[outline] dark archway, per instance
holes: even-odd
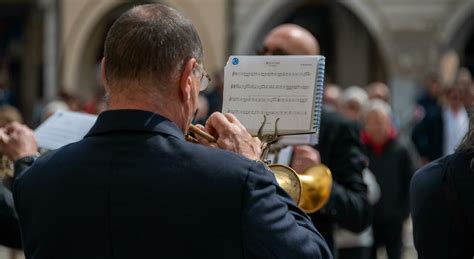
[[[100,19],[96,24],[91,32],[87,36],[87,45],[82,49],[79,69],[80,71],[82,85],[80,87],[80,95],[83,97],[90,97],[102,91],[102,88],[100,80],[100,64],[103,54],[103,45],[107,32],[117,18],[123,13],[134,6],[141,4],[149,3],[152,1],[127,1],[119,4],[104,15]]]
[[[280,6],[271,17],[260,26],[260,30],[250,48],[254,50],[259,49],[266,34],[274,27],[280,24],[287,23],[295,23],[309,30],[318,39],[321,49],[321,54],[326,56],[326,62],[327,80],[339,84],[344,87],[351,85],[358,85],[363,86],[372,81],[387,81],[388,77],[387,67],[380,50],[370,32],[360,19],[350,10],[344,5],[330,1],[324,1],[320,2],[308,2],[300,3],[288,2]]]
[[[22,114],[27,124],[32,125],[33,110],[35,103],[42,95],[43,50],[42,46],[43,42],[43,15],[35,6],[31,1],[9,1],[0,4],[0,104],[9,104],[18,107]]]

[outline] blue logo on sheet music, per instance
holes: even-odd
[[[239,59],[237,57],[233,57],[235,58],[232,58],[232,64],[234,65],[238,65],[239,63]]]

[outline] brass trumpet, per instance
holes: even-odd
[[[332,186],[332,178],[330,170],[326,166],[321,164],[311,167],[301,174],[299,174],[289,166],[278,164],[269,164],[268,167],[272,172],[281,188],[285,190],[300,208],[307,213],[314,213],[323,207],[329,199]],[[197,143],[199,142],[188,133],[191,132],[204,138],[210,142],[216,142],[215,138],[197,127],[191,124],[185,139],[192,142]]]

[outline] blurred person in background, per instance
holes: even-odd
[[[324,237],[336,257],[336,249],[334,245],[333,234],[336,224],[354,232],[359,232],[368,227],[370,210],[366,194],[367,188],[363,180],[362,174],[366,159],[362,152],[360,141],[354,126],[340,115],[323,107],[321,119],[319,142],[315,147],[309,145],[295,146],[291,164],[295,171],[301,173],[312,166],[322,163],[330,168],[333,178],[333,184],[330,199],[323,209],[310,215],[315,225]],[[273,28],[263,41],[263,47],[258,53],[262,55],[320,55],[319,45],[315,37],[308,31],[300,26],[293,24],[284,24]]]
[[[10,105],[15,106],[16,104],[16,99],[13,92],[10,89],[10,83],[8,69],[6,64],[0,59],[0,105]]]
[[[455,153],[436,160],[417,171],[412,180],[410,189],[411,197],[411,214],[413,222],[413,230],[414,244],[420,259],[442,258],[457,259],[469,259],[474,258],[474,180],[474,118],[471,114],[469,129],[460,145],[456,149]]]
[[[104,87],[97,87],[97,88],[93,96],[86,101],[83,106],[83,111],[90,114],[95,114],[97,115],[106,110],[107,107],[106,102],[106,94],[103,88]]]
[[[12,183],[17,176],[27,167],[32,164],[25,164],[25,161],[21,159],[29,155],[36,155],[37,150],[33,132],[25,126],[21,125],[23,119],[19,111],[14,107],[8,105],[0,106],[0,140],[4,140],[5,134],[14,134],[18,141],[24,143],[27,150],[31,146],[32,154],[29,151],[23,152],[23,146],[11,153],[10,147],[3,146],[4,141],[0,141],[1,158],[0,179],[0,244],[11,248],[18,249],[22,248],[20,229],[16,212],[14,207],[11,189]],[[15,254],[13,251],[12,258]]]
[[[8,125],[14,122],[21,124],[23,123],[23,118],[19,110],[13,106],[7,105],[2,105],[0,108],[0,129],[6,129]],[[0,174],[3,178],[2,184],[7,188],[11,190],[12,179],[14,172],[13,160],[8,159],[8,156],[6,156],[0,146],[1,163]]]
[[[391,96],[390,89],[386,83],[377,81],[375,82],[369,83],[365,88],[366,91],[370,100],[378,99],[383,101],[389,105],[390,105],[391,100]],[[396,114],[392,113],[391,118],[393,126],[398,130],[400,129],[401,124],[400,119]]]
[[[442,86],[438,76],[434,73],[428,76],[426,80],[425,87],[420,97],[416,100],[417,106],[415,109],[415,121],[418,122],[422,120],[425,116],[425,114],[430,114],[434,113],[439,109],[440,105],[440,101],[439,99],[442,93]]]
[[[389,104],[390,102],[390,90],[388,86],[385,83],[381,82],[373,82],[369,84],[368,84],[365,89],[366,89],[368,96],[370,100],[377,99],[383,100],[385,102]]]
[[[341,93],[341,87],[335,84],[328,84],[324,87],[323,104],[326,110],[339,111],[339,103],[338,103]]]
[[[365,109],[364,116],[364,126],[361,135],[362,142],[366,149],[366,153],[370,162],[369,169],[374,175],[380,187],[381,195],[379,200],[374,207],[374,219],[373,223],[374,241],[372,256],[375,259],[377,255],[377,247],[381,246],[385,246],[387,253],[389,259],[397,259],[401,258],[402,250],[402,228],[404,220],[408,217],[409,211],[409,190],[410,180],[414,170],[414,165],[407,149],[397,140],[397,132],[391,121],[391,108],[386,102],[376,99],[370,101]]]
[[[466,68],[465,67],[461,67],[458,72],[457,77],[457,81],[463,88],[467,88],[469,86],[473,83],[472,79],[472,75],[470,71]]]
[[[442,105],[432,112],[426,114],[422,121],[415,125],[412,134],[412,140],[421,158],[422,165],[446,155],[452,154],[459,143],[468,130],[468,115],[465,106],[466,90],[461,83],[456,82],[452,85],[444,89],[443,100]]]
[[[465,109],[469,111],[471,109],[472,109],[474,101],[474,83],[472,83],[466,87],[466,89],[464,99],[464,103]]]
[[[358,86],[350,86],[344,90],[340,96],[339,103],[340,111],[343,116],[357,124],[359,129],[361,126],[364,106],[366,105],[369,99],[366,91]]]
[[[12,122],[24,123],[23,118],[20,112],[16,107],[9,105],[3,105],[1,106],[0,107],[0,128],[1,128]]]
[[[463,67],[462,67],[458,73],[458,81],[459,83],[465,91],[465,93],[463,97],[464,101],[464,105],[467,110],[469,110],[472,106],[474,99],[474,83],[472,79],[472,76],[470,72],[467,68]]]
[[[59,94],[59,100],[63,101],[68,106],[69,110],[73,111],[78,112],[82,111],[83,107],[82,101],[80,97],[76,94],[66,90],[61,90]]]
[[[372,227],[370,226],[359,234],[350,231],[340,227],[335,231],[335,242],[338,249],[338,255],[340,259],[367,259],[371,258],[372,248],[374,244]],[[365,90],[357,86],[350,86],[342,91],[342,93],[338,102],[340,106],[340,111],[343,116],[352,121],[357,125],[358,131],[362,130],[362,124],[365,106],[367,105],[368,100],[368,96]],[[364,181],[368,188],[367,195],[369,203],[373,206],[380,199],[380,188],[372,172],[368,168],[369,161],[367,159],[366,166],[362,172]]]

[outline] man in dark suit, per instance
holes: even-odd
[[[359,232],[365,229],[369,223],[369,206],[366,194],[366,186],[363,181],[362,174],[366,159],[362,152],[361,144],[355,126],[338,114],[334,112],[323,109],[321,117],[319,144],[314,147],[308,146],[298,146],[294,148],[292,167],[298,172],[303,172],[311,166],[322,163],[328,166],[332,173],[333,179],[332,193],[329,202],[321,211],[310,215],[313,221],[327,241],[330,247],[334,252],[333,235],[335,223],[354,232]],[[264,41],[264,46],[260,54],[269,55],[319,55],[319,45],[316,39],[309,31],[295,24],[284,24],[275,28],[269,33]]]
[[[163,5],[151,4],[136,7],[123,14],[112,26],[107,35],[102,63],[102,78],[109,97],[109,109],[98,116],[96,123],[83,140],[48,153],[36,160],[32,166],[16,179],[14,189],[15,204],[19,215],[26,258],[284,258],[332,258],[328,247],[309,219],[277,184],[273,174],[258,160],[260,153],[259,141],[253,138],[232,114],[213,113],[204,128],[217,138],[217,148],[186,142],[184,136],[196,110],[199,91],[206,87],[207,75],[202,65],[202,46],[198,35],[190,21],[175,10]]]

